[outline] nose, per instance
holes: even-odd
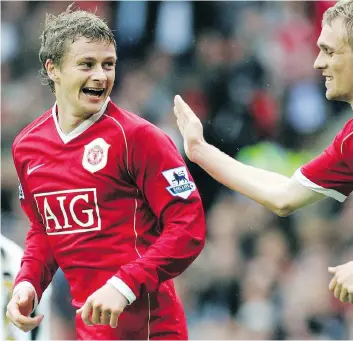
[[[107,76],[104,70],[101,65],[97,65],[92,76],[92,80],[96,82],[105,82],[107,80]]]
[[[325,69],[327,66],[326,60],[324,56],[322,51],[321,50],[317,57],[314,63],[314,68],[318,70]]]

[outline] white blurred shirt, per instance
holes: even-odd
[[[11,298],[14,281],[17,274],[20,268],[21,259],[23,254],[22,248],[12,241],[1,234],[0,233],[1,249],[1,262],[2,288],[0,298],[1,302],[0,319],[2,324],[1,331],[1,340],[47,340],[51,339],[50,334],[50,306],[51,286],[44,292],[40,304],[35,310],[35,314],[43,314],[44,318],[37,330],[33,332],[25,333],[12,324],[6,316],[7,305]]]

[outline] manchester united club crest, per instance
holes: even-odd
[[[102,138],[97,138],[85,146],[84,155],[83,154],[82,164],[85,169],[92,173],[94,173],[102,169],[106,166],[108,158],[108,152],[110,145],[106,143],[106,141]]]
[[[97,146],[92,147],[88,152],[87,159],[89,164],[94,166],[99,164],[102,161],[104,152],[102,147],[101,147],[97,145]]]

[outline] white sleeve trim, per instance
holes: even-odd
[[[129,287],[129,286],[124,283],[121,279],[115,276],[114,276],[108,280],[107,283],[108,283],[115,287],[119,292],[125,296],[129,303],[130,304],[131,304],[136,300],[136,296],[133,292]]]
[[[316,184],[304,176],[300,169],[297,169],[293,176],[298,182],[309,189],[322,194],[326,196],[331,197],[337,200],[338,201],[343,202],[346,200],[347,196],[335,190],[325,188]]]
[[[33,289],[35,294],[34,303],[32,312],[35,310],[38,305],[38,297],[36,291],[34,287],[31,283],[27,281],[24,281],[19,283],[14,287],[12,296],[19,293],[18,292],[22,289],[27,287]]]

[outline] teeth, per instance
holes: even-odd
[[[332,77],[326,77],[327,82],[328,81],[330,81],[334,78]]]

